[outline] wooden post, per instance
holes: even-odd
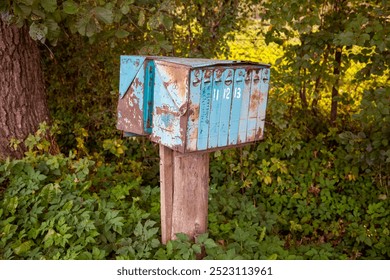
[[[209,176],[209,153],[193,154],[182,154],[174,151],[160,144],[160,169],[161,191],[161,217],[162,243],[166,244],[168,241],[176,238],[175,233],[184,233],[194,238],[199,234],[206,232],[207,228]]]

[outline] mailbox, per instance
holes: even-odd
[[[198,59],[163,57],[133,56],[121,56],[120,83],[120,96],[118,104],[118,129],[122,130],[129,135],[149,135],[151,140],[183,153],[220,149],[261,140],[263,135],[270,75],[270,65],[241,61]]]

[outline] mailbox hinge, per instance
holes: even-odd
[[[155,65],[153,60],[147,61],[145,77],[144,94],[144,129],[146,133],[151,134],[152,132],[152,123],[154,96],[155,71]]]

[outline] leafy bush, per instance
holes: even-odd
[[[355,131],[343,131],[340,135],[340,142],[345,145],[348,152],[349,165],[360,166],[366,174],[371,174],[375,179],[380,188],[387,191],[390,186],[390,178],[389,174],[390,166],[390,145],[389,141],[390,137],[390,92],[389,88],[379,87],[374,90],[367,90],[363,97],[361,105],[361,111],[354,116],[358,127]]]
[[[71,152],[68,157],[62,154],[51,155],[37,147],[42,147],[37,135],[29,137],[28,142],[37,142],[37,146],[31,146],[25,158],[21,160],[8,160],[0,165],[0,182],[5,189],[1,194],[0,211],[1,221],[0,259],[102,259],[125,255],[129,258],[148,258],[152,249],[158,247],[160,243],[155,234],[159,231],[153,218],[158,217],[158,189],[147,186],[140,190],[141,178],[136,170],[108,183],[107,178],[114,176],[118,168],[111,164],[99,163],[87,157],[78,158]],[[148,213],[139,207],[148,205]]]
[[[256,145],[214,153],[210,166],[209,232],[198,236],[193,242],[185,234],[177,234],[178,238],[165,245],[160,244],[159,188],[143,179],[144,169],[135,158],[107,148],[108,162],[102,155],[80,156],[80,152],[74,151],[67,156],[63,154],[52,155],[48,153],[50,144],[41,136],[47,127],[43,126],[39,132],[26,140],[29,150],[22,160],[8,160],[0,164],[1,199],[0,204],[0,259],[195,259],[201,257],[205,259],[382,259],[390,257],[389,206],[387,197],[364,170],[346,165],[348,151],[337,145],[333,150],[320,149],[334,142],[338,134],[320,135],[306,143],[301,141],[299,148],[290,148],[285,142],[274,142],[271,138]],[[117,160],[112,162],[111,152]],[[110,139],[105,144],[116,142]],[[156,162],[154,169],[159,169]]]

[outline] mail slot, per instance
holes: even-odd
[[[143,135],[149,135],[151,140],[182,153],[219,149],[256,141],[263,138],[270,73],[270,65],[240,61],[158,57],[122,56],[121,61],[120,86],[120,97],[118,105],[118,128],[128,133]]]

